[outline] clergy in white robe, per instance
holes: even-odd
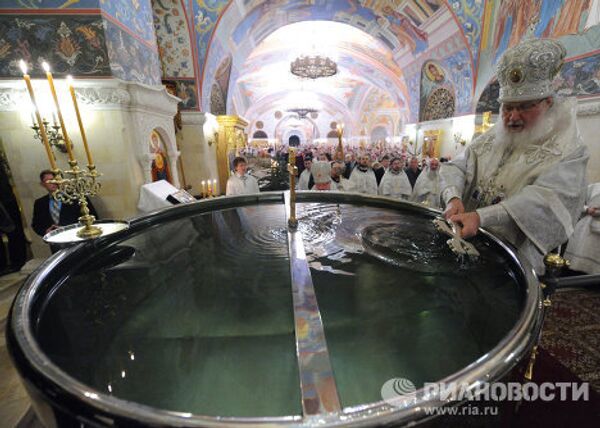
[[[402,159],[395,158],[391,160],[391,165],[384,175],[380,183],[378,191],[379,195],[405,200],[409,200],[412,193],[412,188],[409,180],[402,167],[403,165]]]
[[[226,195],[239,195],[259,193],[260,192],[257,180],[254,177],[247,173],[247,161],[242,157],[236,157],[233,162],[234,168],[234,172],[228,179],[226,187]]]
[[[378,189],[375,173],[369,165],[370,160],[368,156],[365,155],[360,157],[359,162],[352,172],[348,181],[347,182],[346,190],[350,192],[362,193],[366,194],[377,195]]]
[[[428,166],[420,173],[415,183],[411,198],[415,202],[423,204],[431,208],[440,208],[440,197],[439,170],[440,164],[437,159],[433,158],[429,162]]]
[[[312,177],[313,175],[314,184],[311,190],[319,190],[323,191],[330,190],[335,190],[332,185],[331,172],[331,164],[327,161],[317,161],[312,165],[311,169]]]
[[[574,233],[569,239],[565,254],[565,258],[570,262],[570,269],[590,274],[600,274],[600,183],[596,183],[588,185],[587,202],[583,211],[583,215],[574,228]]]
[[[544,273],[543,256],[567,240],[571,234],[584,200],[585,179],[588,153],[580,138],[576,122],[576,99],[561,100],[554,96],[552,81],[563,61],[566,51],[560,43],[549,39],[540,39],[526,41],[506,51],[498,64],[498,77],[500,85],[501,122],[480,136],[459,156],[441,170],[441,190],[443,199],[446,204],[445,217],[462,226],[462,237],[474,236],[481,226],[504,238],[519,250],[531,263],[538,274]]]
[[[300,175],[298,181],[297,190],[309,190],[309,183],[311,174],[312,160],[313,159],[308,158],[304,160],[304,164],[305,168]]]

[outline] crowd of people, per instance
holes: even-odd
[[[297,166],[300,171],[298,190],[337,190],[384,196],[419,202],[444,209],[443,215],[458,227],[463,238],[474,237],[482,227],[505,239],[527,259],[538,274],[544,273],[543,256],[568,241],[567,254],[572,260],[571,267],[586,273],[600,273],[600,209],[598,205],[600,190],[596,184],[587,189],[586,172],[589,154],[581,139],[576,120],[577,99],[556,97],[552,82],[564,62],[566,50],[560,42],[547,39],[529,39],[506,51],[498,62],[497,75],[500,86],[499,100],[501,107],[498,124],[477,138],[455,159],[448,163],[408,156],[403,152],[377,153],[366,151],[356,156],[350,151],[342,160],[339,152],[332,153],[309,147],[299,153]]]
[[[368,149],[355,156],[354,151],[346,154],[343,161],[333,160],[336,156],[333,150],[328,149],[307,147],[298,151],[296,158],[296,166],[299,172],[296,186],[296,190],[345,191],[384,196],[421,203],[434,208],[440,208],[439,172],[441,162],[435,158],[418,158],[401,151],[386,153],[377,158]],[[246,174],[247,159],[239,157],[234,160],[234,173],[228,186],[228,195],[249,193],[254,187],[255,180],[250,174]],[[286,159],[285,153],[280,152],[281,159]],[[244,187],[238,184],[242,181],[248,184]]]

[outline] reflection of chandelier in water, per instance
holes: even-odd
[[[299,119],[307,119],[308,114],[313,113],[317,113],[318,111],[317,109],[309,108],[301,108],[297,107],[299,108],[291,108],[286,111],[288,112],[297,113]]]
[[[293,60],[290,65],[290,70],[292,74],[304,78],[314,79],[333,76],[337,73],[337,65],[333,60],[328,57],[317,55],[302,55]]]

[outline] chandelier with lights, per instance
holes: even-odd
[[[315,113],[319,112],[318,111],[317,109],[309,108],[302,108],[298,107],[296,108],[291,108],[286,111],[288,112],[295,113],[297,114],[299,119],[307,119],[308,114]]]
[[[311,79],[315,79],[332,76],[337,73],[337,64],[331,58],[318,55],[301,55],[290,63],[290,69],[291,73],[299,77]]]

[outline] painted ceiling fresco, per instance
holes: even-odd
[[[565,44],[572,67],[561,84],[561,90],[580,96],[593,96],[599,93],[596,74],[589,70],[600,52],[600,0],[261,0],[3,0],[0,4],[0,12],[8,23],[13,18],[35,20],[38,9],[54,25],[69,25],[81,15],[99,15],[106,24],[106,43],[112,46],[111,67],[120,78],[157,84],[155,58],[160,49],[164,76],[175,80],[185,108],[208,110],[211,90],[219,67],[228,56],[232,54],[228,94],[224,94],[227,111],[247,111],[264,92],[258,67],[264,67],[265,72],[278,74],[282,69],[284,53],[256,51],[263,41],[278,29],[290,24],[309,21],[346,24],[370,36],[369,43],[340,42],[340,64],[343,69],[334,88],[325,88],[322,96],[330,105],[345,106],[354,113],[374,87],[386,90],[402,114],[408,113],[410,121],[419,120],[421,68],[426,61],[435,60],[446,70],[456,98],[456,115],[474,112],[478,100],[494,76],[496,62],[503,52],[527,36],[558,38]],[[85,40],[79,46],[82,58],[93,54],[95,40]],[[126,61],[135,49],[135,61]],[[11,37],[0,34],[6,45]],[[150,71],[144,66],[149,62],[153,64]],[[298,39],[305,39],[307,34],[299,34]],[[281,85],[274,90],[285,90]]]
[[[327,99],[334,99],[351,110],[358,109],[356,93],[365,85],[384,88],[394,95],[397,108],[406,107],[407,90],[403,84],[402,72],[392,59],[390,53],[383,43],[346,24],[306,21],[285,26],[271,34],[252,53],[244,64],[237,82],[239,92],[238,96],[249,97],[249,102],[244,104],[258,106],[267,95],[275,93],[285,94],[280,103],[290,102],[302,92],[320,95]],[[308,54],[320,54],[332,58],[338,65],[338,72],[335,76],[313,80],[299,79],[290,73],[290,62],[298,56]],[[323,102],[318,101],[318,107],[323,107]],[[299,34],[307,35],[299,38]],[[238,106],[237,110],[244,110]]]

